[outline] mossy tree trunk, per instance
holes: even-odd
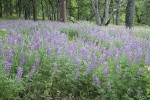
[[[134,26],[134,16],[135,4],[136,0],[127,0],[126,13],[125,24],[127,28],[133,28]]]

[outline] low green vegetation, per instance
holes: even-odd
[[[3,22],[6,30],[1,30],[1,34],[9,34],[0,38],[0,91],[0,99],[3,100],[52,100],[50,99],[56,100],[60,99],[65,100],[150,100],[150,60],[149,62],[150,54],[149,50],[150,46],[150,42],[149,38],[141,38],[140,35],[135,33],[143,30],[138,30],[130,31],[122,27],[119,31],[117,27],[99,27],[86,23],[69,24],[65,24],[53,22],[49,23],[45,22],[36,22],[36,27],[34,22],[30,21],[14,21],[14,23],[7,21],[9,22]],[[142,35],[147,36],[144,32],[143,31]],[[145,33],[148,33],[149,29]],[[12,30],[8,32],[8,30]]]

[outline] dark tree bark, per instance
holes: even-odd
[[[117,5],[116,18],[116,25],[119,25],[120,23],[120,9],[121,1],[123,0],[115,0],[117,1]]]
[[[57,19],[59,22],[60,18],[60,1],[58,0],[57,3]]]
[[[49,19],[54,20],[54,7],[52,2],[50,1],[52,0],[49,0],[49,4],[51,7],[51,11],[52,9],[51,14],[51,18]]]
[[[0,0],[0,18],[2,18],[2,1]]]
[[[4,12],[8,17],[8,0],[4,0]]]
[[[27,10],[25,8],[25,14],[24,15],[26,21],[28,18]]]
[[[12,0],[10,0],[9,4],[10,8],[9,12],[10,10],[10,16],[12,16],[13,11],[13,7]]]
[[[42,12],[42,19],[45,20],[44,10],[43,1],[41,0]]]
[[[80,0],[77,0],[77,15],[79,21],[80,19]]]
[[[18,0],[18,11],[19,19],[21,17],[22,7],[22,0]]]
[[[31,8],[32,2],[29,0],[25,0],[27,1],[22,1],[24,12],[24,16],[25,20],[30,19],[31,13],[30,9],[31,10],[30,6]]]
[[[134,16],[135,4],[136,0],[127,0],[126,14],[125,23],[125,24],[127,28],[131,28],[134,27]]]
[[[61,0],[60,3],[60,9],[61,7],[60,13],[60,17],[61,15],[60,20],[62,22],[66,22],[67,21],[66,12],[66,0]]]
[[[32,6],[33,16],[33,20],[36,21],[37,21],[37,7],[36,0],[32,0]]]

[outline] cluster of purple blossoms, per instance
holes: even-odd
[[[31,78],[33,74],[38,68],[40,63],[40,59],[36,59],[35,63],[31,70],[27,76],[29,77],[27,78]]]
[[[17,72],[17,80],[18,82],[21,78],[23,74],[23,68],[22,67],[18,67]]]
[[[104,66],[104,77],[107,78],[108,78],[108,67],[106,63]]]
[[[100,82],[99,78],[95,77],[93,77],[93,82],[99,87],[100,86]]]

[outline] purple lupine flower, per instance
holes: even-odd
[[[142,73],[142,68],[139,68],[138,71],[138,72],[139,77]]]
[[[57,72],[58,71],[58,67],[56,62],[55,64],[54,62],[53,67],[54,72]]]
[[[2,41],[1,39],[0,42],[0,48],[3,46]]]
[[[18,67],[17,72],[17,80],[18,82],[21,78],[23,73],[23,68],[22,67]]]
[[[116,68],[116,72],[118,75],[121,71],[121,69],[119,65],[118,64]]]
[[[35,63],[31,70],[27,76],[29,77],[27,78],[31,78],[33,74],[38,68],[40,63],[40,59],[36,59]]]
[[[149,66],[150,64],[150,55],[148,50],[147,49],[145,60],[145,66]]]
[[[2,41],[0,39],[0,55],[2,55]]]
[[[136,81],[136,78],[134,77],[131,78],[133,79],[131,80]]]
[[[49,46],[47,49],[47,55],[49,58],[50,54],[51,56],[52,50]]]
[[[5,70],[7,74],[9,74],[11,70],[11,58],[9,57],[7,57],[5,63]]]
[[[132,62],[132,58],[133,54],[130,50],[127,54],[128,54],[128,59],[130,63]]]
[[[22,39],[22,38],[21,34],[18,34],[17,43],[21,43]]]
[[[21,62],[20,60],[21,65],[25,64],[25,56],[24,53],[21,57]]]
[[[118,64],[119,59],[120,55],[119,57],[119,51],[117,49],[115,56],[115,60]]]
[[[61,53],[62,52],[58,49],[60,48],[55,48],[56,56],[58,57]]]
[[[100,81],[97,77],[93,77],[93,82],[98,86],[100,86]]]
[[[100,64],[101,64],[105,61],[106,57],[106,54],[105,53],[98,59],[99,63]]]
[[[76,63],[77,67],[81,67],[80,66],[81,61],[80,60],[77,56],[75,59],[75,65]]]
[[[111,83],[109,81],[107,84],[107,88],[110,89],[111,89]]]
[[[105,78],[108,78],[108,67],[106,63],[104,66],[104,74]]]
[[[94,62],[90,62],[86,71],[88,73],[94,69],[95,65],[95,63]]]
[[[6,52],[6,56],[9,57],[10,57],[14,54],[13,53],[12,49],[9,48]]]
[[[40,48],[40,44],[37,42],[35,42],[34,45],[34,50],[36,50],[36,51]]]
[[[75,79],[77,79],[79,75],[79,68],[76,69]]]

